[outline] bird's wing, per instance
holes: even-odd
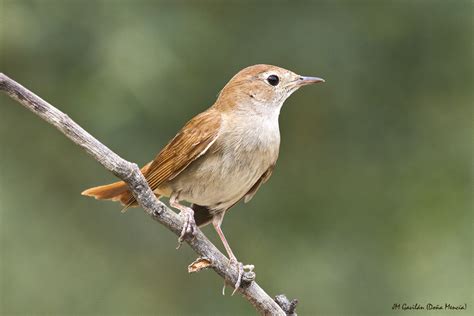
[[[189,121],[173,139],[164,147],[151,164],[145,175],[147,181],[152,190],[154,190],[165,181],[174,178],[192,162],[205,153],[217,138],[221,123],[221,118],[218,112],[213,110],[209,110],[198,115]]]
[[[221,123],[221,117],[219,113],[211,109],[196,116],[188,122],[174,138],[166,145],[149,165],[144,174],[146,180],[152,190],[157,189],[162,183],[175,177],[187,167],[191,163],[207,151],[217,138]],[[134,203],[133,196],[129,202]]]
[[[250,201],[256,193],[260,186],[268,180],[272,174],[275,164],[272,164],[263,174],[259,179],[244,196],[244,203],[246,203]]]

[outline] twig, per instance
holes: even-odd
[[[0,72],[0,89],[44,120],[53,125],[67,137],[87,152],[104,167],[126,183],[138,202],[151,217],[179,236],[182,228],[182,222],[179,216],[167,207],[155,197],[138,167],[135,163],[128,162],[116,154],[96,139],[66,115],[21,85]],[[212,269],[223,278],[227,284],[235,284],[238,274],[237,267],[228,264],[228,259],[208,240],[199,229],[194,239],[186,241],[190,246],[200,257],[209,259]],[[242,284],[238,291],[251,303],[261,315],[286,315],[285,311],[253,280]]]
[[[288,316],[297,316],[296,311],[296,307],[298,302],[297,298],[290,301],[284,294],[280,294],[275,297],[275,300],[277,304],[281,307]]]

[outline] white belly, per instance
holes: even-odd
[[[247,120],[245,124],[236,124],[242,129],[229,128],[219,136],[217,140],[205,154],[192,163],[182,172],[168,183],[173,192],[179,192],[179,199],[210,208],[217,211],[225,210],[240,200],[260,178],[276,161],[278,154],[280,138],[277,120],[267,126],[259,122],[261,128],[255,129],[253,124]]]

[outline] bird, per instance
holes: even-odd
[[[187,122],[171,141],[161,150],[153,160],[140,169],[151,189],[157,198],[168,197],[170,206],[178,210],[184,221],[179,244],[186,238],[193,238],[197,228],[211,223],[219,236],[229,257],[229,263],[238,265],[239,274],[234,291],[239,287],[244,267],[237,259],[227,241],[221,227],[225,214],[236,204],[242,200],[246,203],[252,199],[262,184],[268,181],[272,174],[279,154],[280,141],[279,120],[280,111],[285,100],[302,86],[324,82],[323,78],[302,76],[280,67],[264,64],[258,64],[241,69],[222,89],[213,105]],[[138,205],[125,182],[120,181],[111,184],[90,188],[81,194],[101,200],[119,201],[126,209]],[[188,206],[181,202],[189,202]]]

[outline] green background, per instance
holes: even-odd
[[[257,280],[272,296],[281,293],[300,299],[300,315],[397,315],[409,313],[390,309],[394,303],[468,304],[468,312],[436,312],[436,315],[467,315],[473,308],[472,242],[473,238],[472,160],[473,112],[473,1],[204,1],[199,3],[138,1],[45,1],[0,0],[1,70],[59,108],[122,157],[140,164],[148,162],[188,119],[212,105],[221,87],[241,68],[261,62],[281,66],[301,74],[324,77],[327,83],[301,89],[286,102],[280,117],[282,140],[280,156],[273,176],[249,204],[236,206],[226,217],[223,228],[239,260],[256,265]],[[253,315],[254,309],[240,296],[221,296],[222,280],[210,270],[190,276],[185,267],[197,257],[186,245],[176,252],[176,237],[137,209],[121,215],[119,205],[86,198],[78,194],[85,188],[116,180],[62,134],[4,95],[0,97],[0,315]],[[203,231],[222,249],[214,231],[209,226]]]

